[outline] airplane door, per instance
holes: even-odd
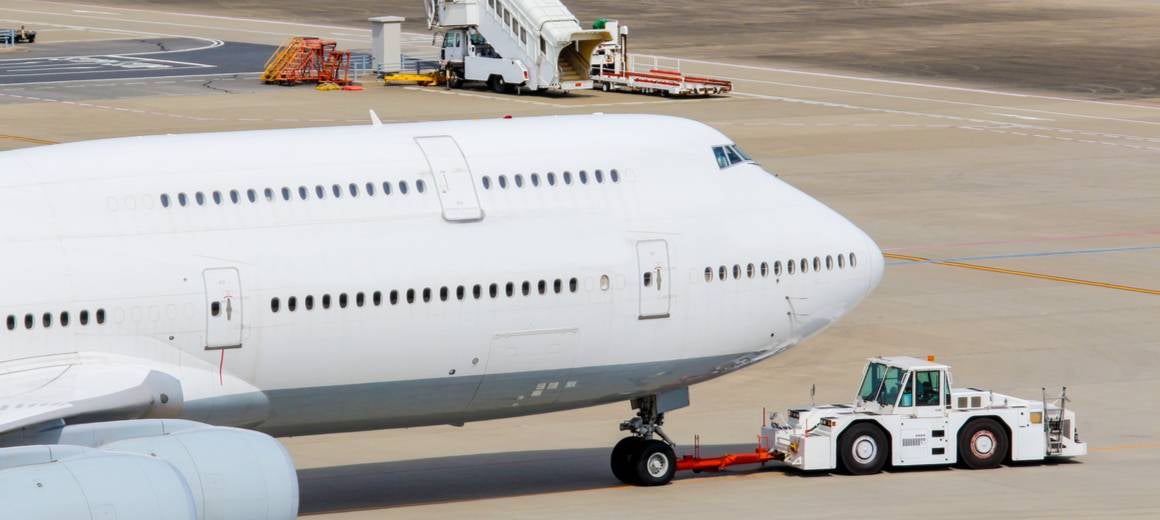
[[[663,240],[647,240],[637,242],[638,264],[638,273],[637,282],[639,290],[639,319],[665,318],[669,317],[672,279],[669,270],[669,260],[667,242]]]
[[[441,203],[445,220],[452,221],[463,221],[478,220],[483,217],[472,176],[463,154],[454,139],[448,136],[416,137],[416,142],[424,153],[434,179],[436,190]]]
[[[242,303],[239,273],[235,268],[206,269],[203,274],[205,283],[207,316],[206,333],[206,350],[217,349],[238,348],[242,346]]]

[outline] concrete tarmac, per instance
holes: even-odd
[[[866,20],[934,18],[925,35],[947,25],[962,46],[923,48],[925,58],[959,71],[1000,66],[982,53],[963,57],[967,40],[1010,58],[1024,50],[996,48],[996,35],[1068,45],[1036,47],[1046,63],[1069,63],[1055,78],[1034,79],[1044,64],[1006,59],[1002,74],[915,74],[888,64],[908,62],[898,37],[877,47],[861,38],[841,42],[802,28],[799,33],[830,54],[865,55],[868,63],[853,67],[823,56],[780,57],[755,42],[714,55],[732,42],[720,34],[689,30],[678,47],[689,71],[732,78],[738,91],[726,98],[685,100],[589,92],[566,96],[502,96],[483,91],[368,85],[364,93],[260,86],[251,78],[198,79],[126,79],[85,83],[0,86],[0,149],[123,135],[368,123],[368,108],[392,121],[600,112],[642,112],[678,115],[705,121],[732,136],[768,169],[847,216],[874,236],[890,258],[882,285],[861,307],[822,335],[773,359],[692,389],[692,406],[669,415],[666,430],[687,449],[699,433],[707,453],[748,449],[758,432],[763,407],[773,411],[808,402],[811,383],[820,402],[851,401],[865,356],[934,354],[954,368],[957,383],[1028,397],[1066,385],[1091,454],[1074,462],[1016,465],[988,471],[949,469],[894,470],[875,476],[805,475],[779,467],[741,469],[718,475],[682,475],[668,487],[644,489],[619,485],[607,469],[607,452],[620,436],[615,425],[630,415],[627,403],[486,423],[283,439],[300,468],[303,514],[319,518],[441,517],[470,515],[474,518],[601,517],[632,514],[671,517],[786,515],[797,518],[926,515],[948,518],[1160,518],[1155,472],[1160,455],[1160,103],[1141,87],[1130,96],[1074,89],[1072,85],[1124,83],[1115,63],[1156,58],[1136,50],[1106,51],[1111,41],[1092,41],[1071,15],[1088,12],[1102,32],[1133,43],[1146,37],[1138,22],[1160,18],[1160,8],[1148,2],[1058,2],[978,2],[973,16],[942,2],[846,2]],[[344,39],[349,48],[366,48],[369,33],[361,25],[294,14],[293,4],[188,7],[139,3],[88,5],[10,0],[0,7],[2,24],[42,22],[46,35],[124,38],[126,33],[272,44],[299,33]],[[743,23],[802,21],[787,1]],[[620,18],[641,27],[652,27],[649,3]],[[666,50],[641,30],[636,48]],[[866,22],[864,32],[893,35],[887,26]],[[418,53],[428,40],[413,34],[406,44]],[[596,4],[572,1],[576,12],[590,12]],[[981,19],[977,12],[988,7],[1001,14]]]

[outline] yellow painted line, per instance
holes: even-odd
[[[1155,295],[1160,295],[1160,290],[1156,290],[1130,286],[1072,278],[1022,271],[949,261],[932,260],[928,258],[890,253],[883,253],[886,258],[905,260],[916,262],[924,262],[941,265],[1005,274],[1062,282],[1134,292]]]
[[[1139,443],[1137,444],[1126,444],[1098,447],[1090,447],[1089,452],[1106,452],[1130,450],[1145,449],[1160,449],[1160,443]]]
[[[35,144],[58,144],[56,141],[41,139],[27,137],[21,136],[0,134],[0,139],[6,139],[20,141]]]

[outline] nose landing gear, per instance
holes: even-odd
[[[610,458],[611,470],[618,480],[627,484],[646,486],[664,485],[671,481],[677,469],[677,461],[674,449],[674,444],[662,429],[664,414],[657,411],[657,399],[655,395],[633,400],[633,407],[638,409],[637,416],[620,424],[620,430],[629,431],[632,435],[624,438],[615,445]],[[661,440],[655,439],[657,435]]]

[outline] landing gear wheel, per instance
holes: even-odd
[[[972,421],[960,430],[958,440],[960,461],[967,467],[973,469],[989,469],[997,467],[1005,460],[1009,446],[1008,438],[1004,429],[994,419],[984,418]]]
[[[641,437],[630,436],[622,439],[614,446],[610,458],[610,464],[612,472],[617,479],[623,483],[628,484],[637,484],[635,471],[632,466],[632,462],[635,455],[639,452],[644,441]]]
[[[669,483],[675,474],[677,462],[675,454],[671,446],[664,442],[654,439],[643,441],[637,454],[632,461],[636,474],[637,479],[636,484],[643,486],[657,486]]]
[[[846,429],[839,438],[839,454],[842,465],[848,474],[857,475],[865,475],[879,473],[885,465],[889,454],[889,445],[883,432],[875,426],[867,423],[858,423]]]

